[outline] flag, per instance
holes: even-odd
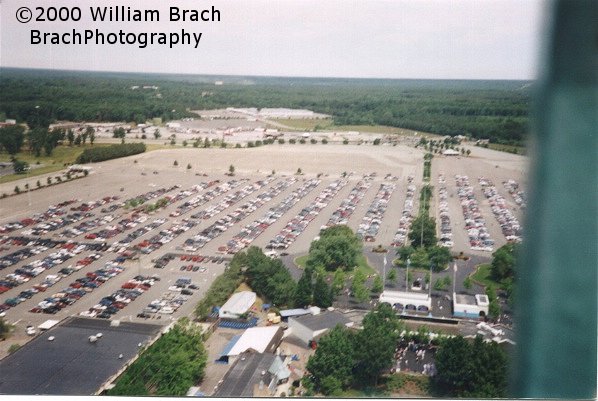
[[[385,267],[387,264],[387,259],[385,254],[384,259],[384,263],[383,261]]]
[[[457,265],[455,261],[454,266],[453,268],[456,273],[457,270]]]

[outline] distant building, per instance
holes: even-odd
[[[443,155],[446,156],[458,156],[460,153],[458,151],[451,149],[447,149],[443,151]]]
[[[488,297],[484,294],[476,294],[475,296],[464,294],[459,294],[453,293],[453,315],[456,317],[461,317],[477,319],[488,315],[489,302]]]
[[[235,319],[248,312],[251,307],[257,300],[256,293],[249,291],[240,291],[242,292],[235,293],[230,297],[224,305],[220,308],[219,313],[219,318],[231,318]]]
[[[301,340],[305,345],[309,345],[312,340],[316,340],[326,332],[340,324],[349,327],[353,326],[353,322],[342,313],[335,311],[326,311],[326,312],[293,317],[289,317],[288,321],[288,325],[291,335]]]

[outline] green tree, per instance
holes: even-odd
[[[80,146],[82,142],[82,138],[80,134],[77,134],[74,141],[74,145],[76,146]]]
[[[174,167],[175,165],[175,167],[179,165],[177,160],[174,160],[173,165]]]
[[[367,278],[365,274],[360,270],[356,270],[352,283],[351,288],[352,293],[358,302],[364,302],[368,299],[369,293],[365,285],[365,283]]]
[[[346,277],[344,272],[341,268],[337,268],[334,274],[332,285],[332,290],[334,295],[339,295],[345,286],[346,281]]]
[[[36,157],[40,157],[43,147],[47,139],[48,132],[47,129],[41,128],[35,128],[30,130],[27,134],[29,145],[30,150],[33,152]]]
[[[20,125],[9,125],[4,127],[0,128],[0,145],[12,156],[16,155],[21,149],[23,145],[25,137],[24,132],[24,127]]]
[[[305,307],[311,304],[312,300],[313,288],[313,268],[306,267],[301,277],[298,282],[296,291],[294,301],[295,306],[300,308]]]
[[[156,140],[160,138],[161,136],[160,132],[158,128],[156,128],[153,133],[154,137]]]
[[[113,130],[113,138],[119,138],[124,139],[126,136],[126,132],[124,128],[122,127],[118,127]]]
[[[493,253],[493,259],[491,263],[491,276],[494,280],[499,282],[506,279],[513,278],[515,275],[514,270],[517,254],[519,250],[519,245],[514,243],[507,243]]]
[[[354,374],[357,382],[363,385],[377,385],[378,377],[386,370],[391,367],[394,361],[394,352],[402,327],[402,326],[390,305],[382,303],[364,317],[362,325],[363,329],[357,335],[357,340],[355,344],[356,349],[355,353],[357,362],[354,369]]]
[[[68,129],[67,132],[67,139],[69,143],[69,146],[73,146],[75,138],[75,137],[74,133],[72,129]]]
[[[397,249],[396,254],[403,262],[406,262],[414,252],[415,250],[413,247],[409,246],[404,246]]]
[[[434,245],[428,248],[427,252],[429,260],[433,265],[433,270],[437,272],[444,270],[449,262],[453,260],[452,256],[448,248]]]
[[[376,275],[373,281],[372,286],[372,293],[377,294],[381,293],[383,291],[384,287],[383,281],[381,277],[382,276]]]
[[[316,389],[320,391],[325,395],[332,395],[337,393],[341,389],[347,388],[352,382],[352,372],[354,360],[354,351],[352,333],[345,327],[338,325],[327,334],[321,338],[315,353],[308,361],[306,366],[310,378]]]
[[[326,282],[323,274],[318,274],[313,288],[313,301],[316,306],[323,308],[327,308],[332,306],[333,300],[333,293],[331,288]]]
[[[421,267],[428,267],[430,262],[428,258],[428,254],[426,249],[422,247],[418,247],[415,251],[410,257],[411,261],[411,265]]]
[[[95,141],[95,130],[93,127],[89,126],[87,126],[85,132],[89,138],[91,146],[92,144],[92,147]]]
[[[231,164],[229,167],[228,171],[230,176],[233,176],[235,172],[235,168],[234,165]]]
[[[472,282],[470,277],[469,275],[464,279],[463,284],[464,288],[466,288],[468,290],[472,288]]]
[[[338,267],[348,271],[357,265],[357,258],[362,250],[361,242],[348,226],[334,226],[323,230],[320,234],[320,239],[311,243],[308,258],[306,265],[311,267],[322,266],[329,271],[335,271]]]
[[[488,343],[484,342],[481,336],[477,336],[471,344],[461,336],[447,338],[442,341],[435,357],[436,361],[437,374],[433,379],[434,386],[439,395],[451,397],[484,398],[502,398],[506,397],[507,381],[507,356],[497,343],[492,342]]]
[[[468,148],[466,151],[467,156],[470,156],[471,152],[470,148],[469,150]]]
[[[436,224],[434,219],[426,215],[421,214],[413,220],[408,237],[411,242],[411,246],[418,248],[422,244],[424,248],[436,245],[437,241],[436,232]]]
[[[23,174],[28,170],[29,166],[27,162],[13,158],[13,169],[16,174]]]
[[[391,268],[387,274],[387,279],[390,283],[394,285],[396,283],[397,277],[397,270],[393,268]]]
[[[489,284],[486,288],[486,295],[488,296],[489,302],[489,314],[490,318],[495,319],[500,315],[501,309],[500,311],[500,306],[498,302],[495,287]]]
[[[13,326],[8,323],[3,319],[5,318],[0,317],[0,339],[2,340],[6,340],[9,336],[13,328]]]

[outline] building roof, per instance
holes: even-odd
[[[281,310],[279,315],[283,318],[298,316],[306,315],[311,313],[312,312],[308,309],[290,309],[286,310]]]
[[[443,151],[443,155],[450,155],[454,156],[455,155],[459,155],[459,152],[452,149],[445,149],[447,150]]]
[[[271,381],[271,374],[267,371],[277,357],[275,354],[243,354],[242,357],[238,358],[228,371],[213,396],[225,398],[230,397],[253,397],[255,385],[259,385],[261,379],[265,389]]]
[[[328,311],[315,315],[309,315],[290,318],[304,326],[313,331],[318,331],[326,329],[331,329],[335,327],[339,324],[344,325],[351,323],[351,320],[339,312],[333,311]]]
[[[231,314],[240,315],[246,313],[256,301],[256,293],[249,291],[242,291],[237,293],[234,293],[220,309],[220,317],[223,314]]]
[[[477,303],[475,297],[471,295],[465,294],[455,294],[454,299],[456,304],[465,305],[477,305]]]
[[[0,394],[11,394],[28,395],[37,394],[60,395],[92,395],[136,355],[139,349],[138,344],[147,342],[158,334],[161,326],[142,323],[123,322],[117,327],[111,326],[109,321],[98,319],[72,318],[40,334],[17,351],[0,361],[0,370],[2,378],[0,382]],[[88,337],[101,332],[103,336],[98,341],[91,343]],[[49,336],[54,336],[54,341],[48,341]],[[119,358],[120,353],[123,357]]]
[[[246,330],[235,343],[233,347],[228,352],[225,356],[233,356],[238,355],[246,351],[251,349],[259,353],[264,353],[280,329],[278,326],[269,326],[267,327],[254,327]]]

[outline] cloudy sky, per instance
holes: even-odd
[[[532,79],[536,77],[537,61],[546,17],[544,1],[536,0],[359,0],[319,1],[261,0],[166,1],[158,0],[78,0],[49,0],[42,2],[30,0],[0,0],[0,65],[4,67],[21,67],[86,70],[246,75],[460,79]],[[162,45],[149,46],[144,49],[126,45],[30,45],[30,29],[57,33],[96,28],[106,32],[123,30],[129,32],[203,32],[199,47],[179,46],[172,49]],[[159,9],[161,22],[92,22],[88,7],[122,5],[137,9]],[[24,6],[32,9],[39,5],[60,7],[80,6],[83,15],[80,22],[32,22],[23,25],[16,20],[17,9]],[[221,22],[170,22],[168,7],[173,6],[190,9],[208,8],[213,5],[221,12]]]

